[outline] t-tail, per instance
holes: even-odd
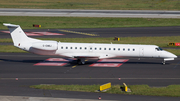
[[[48,53],[44,51],[58,50],[57,49],[57,41],[48,41],[40,40],[28,37],[25,33],[21,28],[19,25],[9,24],[4,23],[3,25],[8,27],[9,30],[14,44],[14,46],[26,51],[32,52],[32,53],[44,55],[46,54],[48,55],[49,51]],[[45,46],[49,45],[52,47],[47,47]]]
[[[27,42],[29,39],[19,25],[5,24],[3,24],[3,25],[8,27],[13,41],[15,47],[16,45],[16,47],[21,46],[19,45],[23,42]]]

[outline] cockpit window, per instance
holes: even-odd
[[[164,50],[159,47],[156,47],[158,48],[154,48],[158,51],[161,51]]]
[[[162,52],[163,49],[159,47],[159,48]]]

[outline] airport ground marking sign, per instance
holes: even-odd
[[[97,63],[94,63],[89,66],[96,67],[121,67],[119,66],[124,65],[122,64],[126,62],[130,59],[100,59],[102,60],[98,60]]]
[[[72,60],[67,60],[63,58],[49,58],[45,60],[45,61],[34,64],[36,66],[63,66],[65,65],[70,61]]]
[[[131,91],[125,83],[123,83],[124,87],[124,91],[127,92],[131,92]]]
[[[119,66],[123,65],[123,63],[128,61],[130,59],[100,59],[102,60],[98,60],[97,63],[94,63],[88,66],[95,67],[121,67]],[[74,60],[74,59],[57,58],[49,58],[43,61],[35,64],[33,65],[37,66],[63,66],[70,62]],[[76,64],[75,66],[71,67],[73,68],[77,66]],[[112,62],[114,63],[111,63]]]
[[[91,64],[90,66],[95,67],[118,67],[122,65],[122,63],[93,63],[95,64]]]
[[[111,88],[111,83],[107,83],[100,86],[100,91],[103,91],[108,89]]]
[[[45,63],[41,62],[33,65],[40,66],[63,66],[67,64],[68,63],[49,63],[43,62]]]

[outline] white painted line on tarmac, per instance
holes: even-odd
[[[114,80],[116,79],[119,80],[119,78],[18,78],[18,80],[66,80],[75,79],[79,80],[77,79],[82,80],[87,80],[85,79],[89,80],[87,79],[97,80],[101,80],[105,79]],[[180,78],[121,78],[121,80],[180,80]],[[16,78],[0,78],[0,80],[16,80]]]

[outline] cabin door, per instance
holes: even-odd
[[[161,51],[158,51],[156,48],[155,50],[154,57],[160,57],[160,55]]]
[[[142,47],[140,47],[139,52],[139,56],[141,56],[139,57],[144,56],[144,48]]]

